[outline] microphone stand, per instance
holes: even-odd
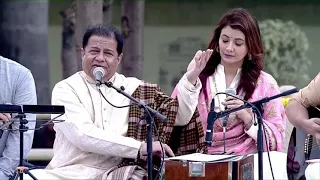
[[[153,126],[153,118],[155,117],[159,119],[163,122],[167,122],[167,118],[155,110],[146,105],[134,98],[130,95],[123,91],[123,88],[118,88],[114,86],[113,85],[111,82],[102,82],[104,83],[99,82],[98,85],[101,84],[105,84],[107,87],[115,89],[117,92],[123,95],[129,99],[134,103],[137,104],[140,109],[145,109],[146,113],[147,113],[145,117],[146,117],[147,125],[147,141],[146,139],[147,145],[147,172],[148,180],[152,180],[152,171],[153,167],[152,162],[152,138],[153,132],[152,134]]]
[[[20,106],[14,105],[0,105],[0,112],[9,113],[17,113],[19,114],[15,117],[19,118],[20,125],[19,126],[19,133],[20,137],[19,152],[20,153],[19,160],[19,164],[15,171],[13,175],[10,179],[18,179],[23,180],[23,175],[24,173],[29,175],[32,179],[37,180],[37,179],[34,175],[29,172],[29,168],[25,166],[24,165],[24,157],[23,153],[24,145],[24,132],[28,131],[28,127],[24,125],[28,123],[28,121],[25,114],[21,108]]]
[[[13,179],[15,180],[19,178],[19,180],[23,180],[23,174],[28,174],[33,180],[37,180],[37,179],[29,170],[29,168],[24,165],[24,157],[23,153],[24,147],[24,132],[28,131],[30,129],[24,125],[28,124],[28,120],[26,118],[26,114],[24,113],[38,113],[36,112],[43,113],[54,113],[52,114],[59,113],[64,113],[64,106],[60,106],[32,105],[20,105],[22,106],[14,105],[0,105],[0,113],[18,113],[18,115],[14,117],[20,118],[19,119],[20,124],[19,127],[19,131],[20,139],[19,150],[20,154],[19,159],[19,164],[10,180]]]
[[[30,173],[29,168],[24,166],[23,164],[24,160],[23,162],[24,157],[23,153],[24,145],[24,132],[28,131],[28,127],[24,125],[28,123],[28,120],[26,120],[26,115],[22,112],[23,113],[19,113],[16,117],[18,117],[20,120],[19,130],[20,134],[20,152],[19,165],[16,169],[16,171],[19,175],[19,180],[23,180],[23,173],[25,173],[29,175],[32,179],[37,180],[37,179],[34,175]],[[17,176],[18,175],[14,176],[14,180],[18,178]]]
[[[263,180],[263,143],[262,128],[263,120],[262,122],[263,108],[263,104],[280,97],[289,95],[298,92],[298,90],[296,89],[291,89],[293,90],[289,90],[277,95],[269,97],[266,97],[260,100],[254,102],[250,102],[241,106],[237,108],[232,109],[216,113],[216,119],[221,118],[230,114],[237,111],[248,108],[253,108],[253,111],[256,115],[258,122],[257,142],[258,160],[258,172],[259,180]]]
[[[224,147],[224,151],[223,154],[227,153],[226,152],[226,145],[225,140],[226,128],[227,122],[229,118],[228,114],[226,117],[225,115],[225,118],[223,120],[223,138],[224,144],[223,142]]]

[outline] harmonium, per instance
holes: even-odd
[[[165,172],[164,179],[169,180],[226,180],[250,180],[254,179],[254,155],[212,155],[208,154],[194,153],[195,154],[190,154],[176,157],[166,158],[164,163],[165,165]]]

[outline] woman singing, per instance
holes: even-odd
[[[200,79],[202,86],[198,101],[198,110],[199,110],[204,132],[207,130],[207,118],[212,100],[215,99],[215,112],[224,111],[226,108],[231,109],[236,108],[244,104],[243,101],[224,95],[215,95],[219,92],[224,92],[228,89],[234,89],[236,96],[247,101],[251,102],[259,100],[265,97],[273,96],[280,93],[276,80],[269,74],[263,71],[263,61],[264,55],[259,27],[255,18],[244,9],[238,8],[230,11],[223,15],[213,33],[213,37],[206,51],[198,51],[188,67],[186,75],[189,81],[195,84]],[[251,109],[243,109],[230,115],[223,125],[224,118],[216,120],[213,127],[214,131],[212,141],[212,146],[208,148],[208,152],[214,154],[226,153],[241,154],[257,153],[257,136],[258,126],[254,125],[257,120]],[[263,137],[264,151],[267,147],[270,151],[281,151],[283,147],[285,122],[286,117],[283,105],[280,98],[268,102],[263,107],[263,114],[262,114],[264,133]],[[174,97],[180,94],[178,85],[172,95]],[[223,132],[223,127],[225,127],[225,135]],[[186,107],[185,111],[189,111]]]

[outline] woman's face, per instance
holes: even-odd
[[[233,29],[229,26],[225,26],[221,31],[221,33],[219,39],[219,51],[221,58],[221,64],[225,66],[226,65],[239,65],[239,67],[241,67],[245,56],[246,56],[248,52],[247,45],[245,39],[245,35],[241,31],[237,29]]]

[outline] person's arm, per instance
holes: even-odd
[[[176,90],[178,92],[176,95],[177,98],[179,103],[178,111],[175,123],[175,126],[183,126],[187,124],[188,124],[194,113],[197,107],[198,103],[199,94],[202,86],[201,85],[200,80],[198,79],[195,84],[190,84],[192,83],[188,81],[186,74],[181,78],[181,79],[177,85]]]
[[[300,90],[289,102],[286,108],[286,113],[289,121],[296,127],[310,134],[312,134],[312,128],[310,128],[310,124],[309,117],[307,109],[311,106],[316,106],[320,105],[320,72],[309,84],[308,86]]]
[[[58,134],[59,133],[62,132],[68,141],[70,141],[73,145],[86,152],[90,152],[105,155],[110,155],[133,159],[137,157],[138,151],[142,144],[143,143],[132,138],[126,137],[115,133],[111,130],[105,129],[101,129],[95,126],[87,109],[82,104],[77,96],[76,91],[71,88],[67,83],[61,82],[54,87],[52,94],[52,105],[63,105],[65,108],[65,114],[59,119],[65,120],[65,122],[59,123],[55,123],[54,128]]]
[[[198,50],[193,59],[189,64],[186,72],[180,80],[173,92],[171,97],[178,99],[179,104],[178,111],[175,123],[176,126],[182,126],[188,124],[194,113],[197,107],[198,103],[198,99],[202,86],[200,81],[199,76],[201,72],[205,67],[212,54],[212,50],[202,51]]]
[[[298,127],[296,128],[301,129],[305,132],[307,132],[310,130],[304,126],[305,124],[305,122],[307,122],[309,118],[307,109],[300,103],[295,99],[291,99],[288,104],[286,108],[286,113],[289,121],[291,122],[293,126]]]
[[[18,77],[13,99],[13,104],[18,105],[37,105],[37,100],[35,84],[33,77],[30,71],[21,71]],[[20,151],[19,153],[20,137],[19,132],[10,131],[8,138],[6,142],[6,147],[3,152],[3,156],[0,159],[0,172],[8,176],[12,175],[19,163],[19,157]],[[32,145],[36,118],[35,115],[30,114],[26,114],[26,119],[30,121],[26,125],[30,130],[24,132],[24,147],[23,151],[24,155],[24,158],[26,158],[30,150]],[[12,129],[19,129],[19,121],[12,124]],[[1,178],[1,173],[0,176]]]

